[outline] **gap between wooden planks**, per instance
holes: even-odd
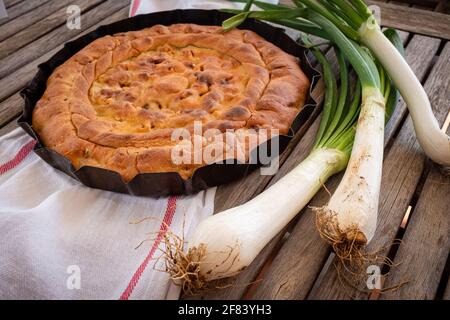
[[[9,8],[14,5],[24,0],[4,0],[5,7],[8,8]]]

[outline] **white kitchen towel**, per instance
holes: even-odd
[[[191,196],[160,198],[137,197],[88,188],[61,172],[57,171],[32,152],[34,141],[20,128],[0,138],[0,299],[165,299],[170,286],[172,291],[171,296],[176,297],[167,273],[154,270],[163,268],[163,261],[155,262],[160,255],[161,239],[154,234],[147,234],[166,230],[166,223],[174,233],[181,235],[183,222],[186,235],[200,220],[213,213],[215,187]],[[138,224],[131,224],[146,217],[153,217]],[[150,239],[136,249],[140,242],[146,238]]]
[[[232,2],[225,0],[132,0],[130,7],[130,16],[147,13],[159,11],[164,11],[176,9],[211,9],[232,8],[241,9],[246,4],[242,3]],[[277,4],[279,0],[262,0],[265,2]],[[253,6],[251,10],[256,9],[256,6]]]

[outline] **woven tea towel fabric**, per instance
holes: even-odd
[[[137,197],[89,188],[50,166],[32,152],[34,141],[20,128],[0,138],[0,299],[165,299],[171,282],[167,273],[154,270],[163,268],[163,261],[155,262],[161,254],[158,248],[163,248],[158,231],[165,232],[168,226],[172,232],[181,235],[183,223],[186,235],[200,220],[213,213],[215,188],[210,189],[191,196],[160,198]],[[134,248],[145,238],[149,239],[137,249]],[[147,217],[153,217],[136,224],[131,224]]]

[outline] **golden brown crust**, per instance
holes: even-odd
[[[224,135],[226,129],[244,129],[244,134],[251,135],[250,129],[278,129],[281,134],[286,134],[293,120],[305,102],[310,82],[300,68],[296,59],[251,31],[237,29],[224,33],[220,27],[189,24],[176,24],[169,26],[157,25],[147,29],[108,36],[95,40],[56,69],[47,81],[47,89],[35,108],[33,114],[33,126],[45,145],[70,159],[76,168],[87,165],[118,171],[126,182],[139,173],[158,172],[179,172],[183,178],[189,178],[195,169],[207,163],[178,164],[171,160],[171,153],[177,142],[170,139],[177,128],[185,128],[193,132],[194,121],[201,121],[204,129],[219,129],[218,135]],[[203,148],[213,143],[210,139],[192,136],[200,140]],[[248,154],[247,147],[244,151],[247,160]]]

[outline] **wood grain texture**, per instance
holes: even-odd
[[[8,56],[2,59],[0,66],[0,78],[4,77],[29,62],[39,57],[60,44],[80,34],[81,30],[74,29],[72,30],[67,29],[65,25],[63,25],[46,34],[40,38],[16,51],[13,55]],[[128,5],[130,1],[126,0],[109,0],[94,8],[96,10],[90,10],[81,16],[82,29],[88,28]]]
[[[23,100],[18,93],[13,95],[1,103],[0,104],[0,128],[8,123],[18,116],[21,112],[23,107]]]
[[[404,280],[409,280],[410,282],[384,298],[413,299],[433,299],[435,295],[450,249],[450,177],[443,174],[433,165],[431,171],[426,180],[420,197],[413,212],[404,237],[397,254],[395,260],[402,263],[398,267],[392,269],[387,277],[385,285],[387,287],[397,284]],[[450,95],[441,93],[450,92],[450,83],[447,78],[450,71],[450,43],[447,43],[442,52],[425,85],[425,89],[430,97],[436,117],[441,124],[449,111]]]
[[[386,287],[393,286],[408,280],[407,284],[394,291],[382,296],[383,299],[425,299],[429,300],[434,299],[445,265],[450,248],[450,202],[449,198],[450,190],[450,176],[445,177],[434,165],[424,185],[420,198],[413,213],[395,260],[402,263],[397,267],[392,269],[385,282]]]
[[[16,118],[12,120],[14,121],[9,122],[6,126],[0,128],[0,137],[1,137],[6,134],[17,128],[18,128],[18,126],[17,122],[18,118]]]
[[[22,1],[25,1],[23,0],[4,0],[4,2],[5,8],[9,8],[18,3]]]
[[[7,99],[0,103],[0,127],[6,124],[21,113],[23,106],[23,101],[18,92],[36,73],[38,65],[47,60],[63,47],[60,45],[37,59],[24,66],[5,78],[0,79],[0,101],[8,97]],[[125,7],[111,15],[107,18],[85,30],[80,35],[91,32],[101,25],[107,24],[126,18],[128,14],[128,7]],[[70,40],[76,39],[79,35],[77,36]]]
[[[51,13],[50,7],[53,2],[49,2],[49,0],[27,0],[20,3],[9,9],[7,9],[8,17],[0,19],[0,26],[4,27],[5,31],[0,33],[0,40],[5,39],[16,31],[18,31],[24,28],[37,21],[38,20],[27,20],[27,18],[32,17],[38,17],[39,12],[41,14],[41,18]],[[41,9],[43,6],[46,10]],[[58,6],[56,3],[55,5],[57,8]]]
[[[450,39],[450,15],[436,12],[403,6],[387,3],[383,3],[371,1],[367,1],[368,4],[374,4],[379,6],[381,10],[381,23],[382,25],[418,34],[426,35],[441,38],[448,40]]]
[[[37,9],[30,12],[33,17],[25,15],[19,19],[13,21],[0,27],[1,32],[0,39],[1,40],[0,45],[0,59],[1,59],[8,55],[13,53],[20,48],[47,33],[60,25],[65,24],[68,16],[66,10],[68,5],[78,5],[82,13],[105,0],[79,0],[75,1],[69,0],[64,0],[55,2],[62,7],[59,9],[51,7],[51,9],[56,11],[49,15],[48,14],[48,8],[42,13],[49,16],[40,17]],[[29,27],[24,26],[25,23],[30,23]],[[39,8],[39,9],[44,7],[45,5]]]

